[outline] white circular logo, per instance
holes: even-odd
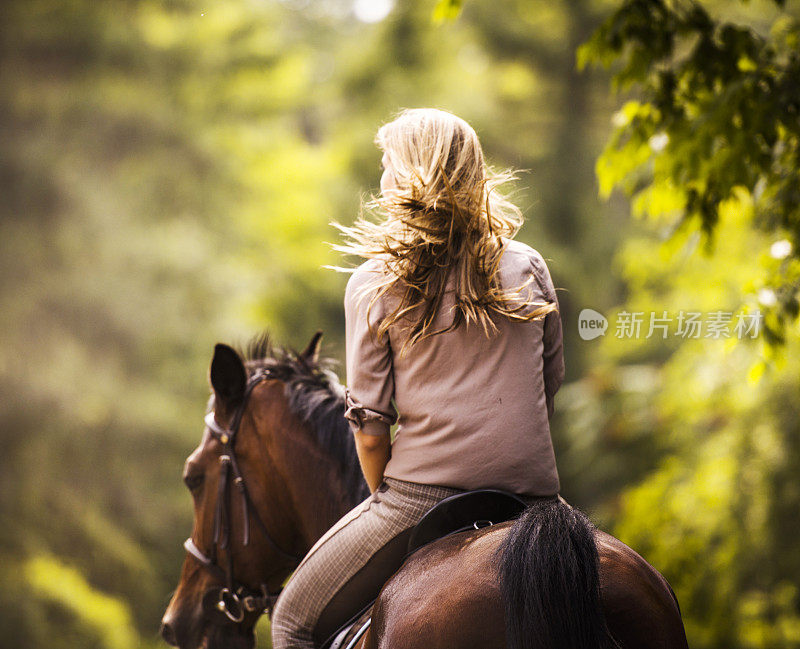
[[[602,314],[592,309],[584,308],[580,313],[578,317],[578,329],[580,337],[584,340],[592,340],[605,334],[608,326],[608,321]]]

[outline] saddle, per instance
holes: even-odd
[[[478,529],[510,520],[519,516],[526,507],[525,501],[511,493],[494,489],[482,489],[456,494],[439,502],[427,512],[412,530],[409,538],[407,552],[404,560],[419,549],[432,542],[453,534],[474,529]],[[371,622],[371,612],[375,599],[365,608],[343,625],[322,645],[322,649],[352,649],[366,632]]]

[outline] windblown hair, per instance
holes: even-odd
[[[345,236],[346,244],[334,246],[339,251],[369,259],[376,258],[383,260],[386,272],[366,287],[365,293],[372,293],[371,307],[380,296],[390,290],[400,297],[397,308],[383,319],[376,332],[379,340],[393,324],[401,321],[406,334],[403,348],[427,337],[455,329],[463,323],[478,323],[487,335],[497,329],[490,315],[497,314],[519,320],[539,319],[558,308],[555,303],[529,301],[525,299],[524,287],[502,288],[499,281],[499,265],[507,240],[515,236],[523,222],[521,211],[498,191],[499,186],[515,178],[511,172],[495,172],[487,167],[477,135],[469,124],[451,113],[434,109],[408,109],[379,129],[375,142],[388,157],[394,171],[396,186],[366,202],[365,210],[379,216],[378,223],[361,216],[352,227],[334,224]],[[432,325],[452,276],[455,304],[452,324],[436,331]]]

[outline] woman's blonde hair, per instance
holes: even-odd
[[[454,329],[463,323],[477,322],[487,334],[497,330],[489,315],[494,313],[518,320],[538,319],[557,309],[556,303],[526,301],[523,290],[534,277],[520,287],[505,290],[500,286],[498,269],[505,245],[501,238],[513,239],[523,222],[521,211],[498,191],[498,186],[516,178],[511,172],[497,173],[488,168],[476,133],[466,121],[448,112],[435,109],[408,109],[378,130],[375,142],[388,158],[394,171],[396,186],[369,200],[363,208],[381,217],[377,223],[360,217],[352,227],[334,224],[346,237],[346,244],[333,247],[347,254],[383,259],[387,271],[365,288],[373,293],[370,308],[386,291],[394,291],[401,297],[396,308],[382,320],[376,332],[379,340],[394,323],[401,323],[406,334],[402,351],[419,340]],[[454,273],[454,317],[450,326],[434,331],[433,322],[446,290],[450,273]]]

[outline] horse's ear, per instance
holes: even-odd
[[[317,331],[312,338],[306,349],[302,353],[300,356],[302,360],[308,363],[315,363],[318,361],[320,342],[323,335],[323,331]]]
[[[216,344],[209,374],[209,380],[214,391],[216,400],[223,405],[227,405],[242,398],[246,387],[246,373],[244,365],[238,353],[228,345],[222,344]]]

